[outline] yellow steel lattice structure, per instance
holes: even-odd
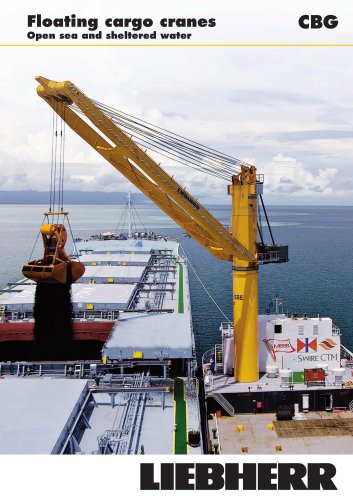
[[[41,77],[36,77],[39,84],[37,92],[71,128],[190,235],[218,259],[227,260],[233,262],[234,340],[234,379],[241,382],[250,382],[258,380],[258,350],[257,329],[258,307],[258,258],[256,246],[257,233],[256,167],[242,166],[239,174],[233,176],[229,192],[232,197],[232,232],[228,231],[220,222],[144,151],[70,81],[57,82]],[[83,119],[69,106],[76,105],[93,126]]]

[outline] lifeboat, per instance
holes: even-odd
[[[67,254],[64,248],[67,240],[67,232],[63,224],[55,224],[45,223],[40,227],[40,232],[42,236],[44,248],[44,255],[42,259],[30,261],[23,265],[22,272],[25,277],[36,282],[64,284],[69,284],[75,282],[84,274],[85,268],[83,263],[71,259]]]

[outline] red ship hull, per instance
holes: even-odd
[[[73,322],[73,341],[94,341],[105,342],[113,329],[115,321],[100,321],[92,322],[86,321],[88,322]],[[4,322],[0,323],[0,342],[34,341],[34,322],[23,322],[19,321],[17,322]]]

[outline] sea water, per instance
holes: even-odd
[[[341,330],[344,344],[353,351],[353,207],[270,206],[268,212],[276,243],[289,245],[289,263],[260,266],[259,295],[259,307],[261,314],[273,309],[271,304],[277,295],[282,301],[283,312],[287,314],[296,313],[300,315],[305,313],[314,316],[329,316]],[[133,221],[140,230],[143,224],[145,228],[178,239],[201,280],[227,318],[232,318],[232,284],[231,263],[220,261],[214,258],[195,241],[183,236],[183,231],[157,208],[151,205],[136,206],[138,215],[134,214]],[[2,286],[20,278],[22,264],[29,259],[43,219],[44,207],[36,205],[0,205],[0,282]],[[219,340],[219,325],[225,318],[205,293],[193,272],[189,269],[193,319],[197,351],[199,356]],[[112,231],[126,229],[123,206],[100,206],[76,205],[68,207],[70,224],[75,238],[86,238],[107,230]],[[223,224],[228,225],[230,218],[230,207],[211,205],[210,210]],[[42,253],[41,242],[39,237],[31,258],[39,258]],[[265,230],[267,242],[269,237]]]

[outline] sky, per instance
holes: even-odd
[[[353,205],[353,126],[353,47],[10,47],[0,46],[0,191],[30,189],[48,191],[50,186],[51,128],[52,113],[46,103],[37,96],[34,76],[39,75],[58,81],[71,80],[88,96],[255,165],[265,180],[264,196],[266,204],[295,205]],[[170,16],[217,17],[216,35],[209,39],[197,33],[196,41],[243,43],[343,42],[352,43],[353,3],[348,0],[212,0],[179,0],[173,3],[162,0],[103,0],[63,0],[59,2],[14,0],[1,5],[0,28],[0,43],[26,43],[26,15],[40,12],[54,16],[75,13],[85,16]],[[66,144],[66,166],[65,187],[69,190],[122,192],[132,189],[128,182],[75,134],[68,132]],[[204,203],[230,203],[226,183],[191,169],[184,169],[163,160],[162,165]],[[68,481],[57,482],[57,469],[46,467],[44,462],[45,474],[35,486],[36,495],[53,490],[52,485],[55,481],[57,496],[62,498],[68,483],[72,494],[82,495],[82,482],[75,480],[81,471],[86,474],[86,463],[61,469]],[[28,487],[34,475],[27,458],[17,456],[3,461],[2,490],[12,492],[16,481],[16,493],[28,496]],[[339,27],[331,32],[317,30],[314,34],[298,29],[298,16],[309,11],[313,13],[334,13],[340,18]],[[120,461],[120,491],[131,492],[134,462]],[[101,481],[89,481],[90,495],[101,495]],[[338,457],[334,463],[347,466],[347,459]],[[18,481],[18,468],[22,458],[21,474],[26,480]],[[347,488],[350,493],[349,472],[346,466]],[[43,470],[43,461],[35,465]],[[350,9],[350,16],[344,15]]]
[[[72,80],[87,96],[255,165],[265,179],[265,201],[269,204],[353,205],[353,126],[353,68],[351,63],[353,47],[72,47],[0,47],[2,75],[0,82],[0,191],[30,189],[48,191],[50,182],[51,134],[52,111],[36,94],[35,75],[41,75],[54,80]],[[67,189],[90,191],[125,191],[131,188],[129,183],[70,130],[67,135],[65,185]],[[156,158],[168,172],[174,175],[199,201],[207,203],[228,203],[227,183],[189,168],[179,167],[169,160]]]

